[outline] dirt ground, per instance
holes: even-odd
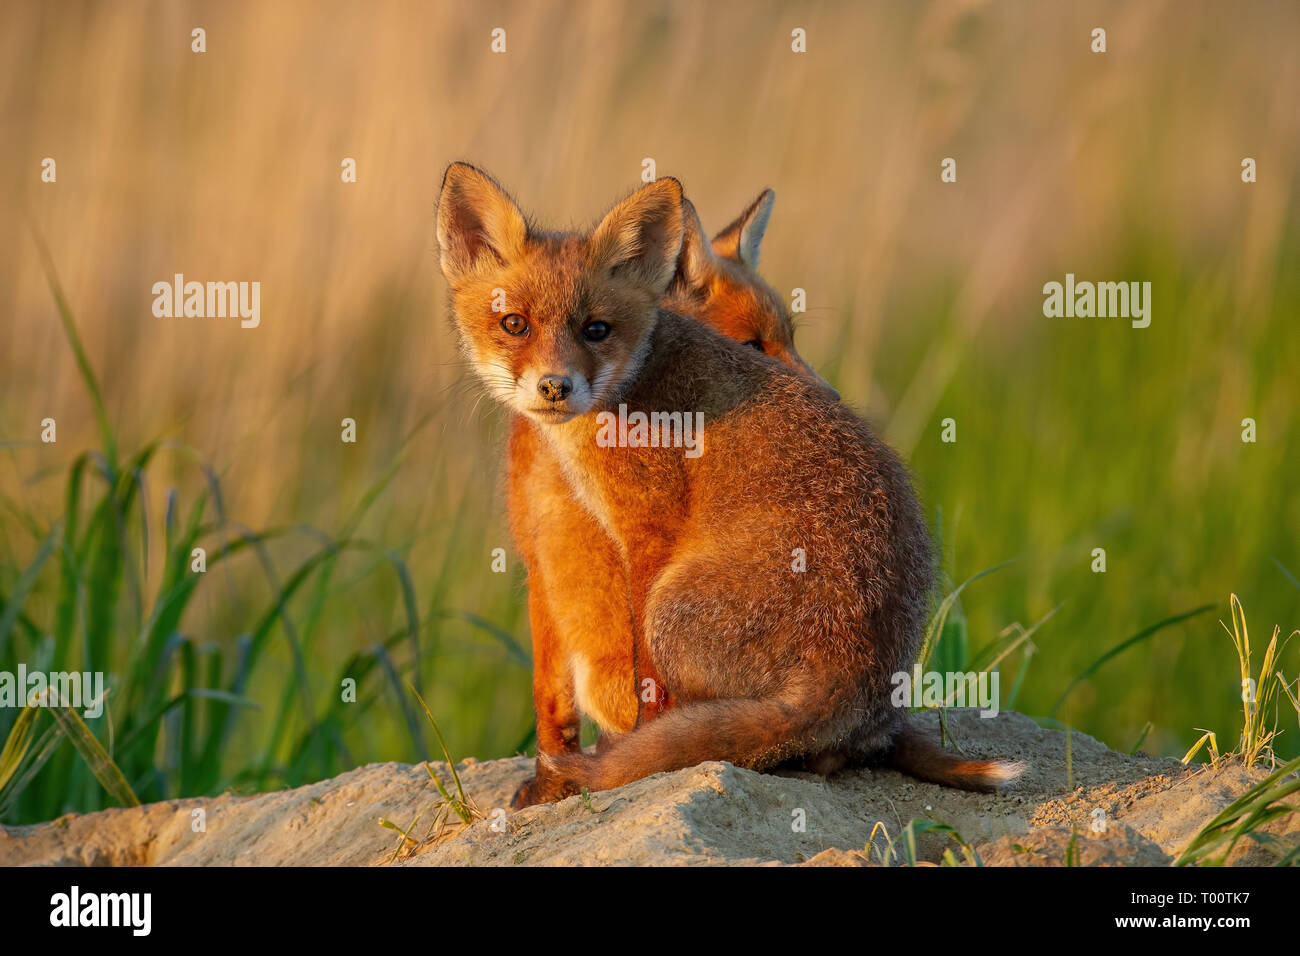
[[[508,811],[509,796],[531,770],[531,759],[519,758],[458,764],[463,787],[485,816],[471,825],[450,827],[426,842],[440,797],[423,765],[374,764],[292,791],[161,802],[138,808],[66,816],[46,824],[0,828],[0,865],[374,865],[392,862],[400,837],[379,824],[380,817],[404,827],[423,814],[411,833],[423,842],[393,865],[866,865],[879,861],[885,838],[878,832],[867,849],[878,820],[893,839],[912,818],[931,818],[949,824],[991,865],[1062,865],[1072,837],[1080,865],[1167,865],[1209,818],[1265,774],[1229,763],[1216,770],[1184,767],[1176,760],[1118,753],[1082,733],[1071,737],[1073,790],[1067,784],[1065,736],[1012,712],[981,720],[974,711],[949,711],[949,732],[967,754],[1026,760],[1028,771],[1001,794],[971,794],[920,782],[890,770],[853,770],[825,779],[807,774],[760,774],[717,762],[649,778],[619,789],[516,812]],[[919,856],[933,862],[955,843],[932,832],[918,840]],[[1235,865],[1268,864],[1274,858],[1246,840],[1229,861]],[[1300,813],[1271,825],[1293,842],[1300,831]],[[446,763],[432,767],[450,787],[451,776]],[[1093,833],[1093,821],[1105,821],[1104,833]]]

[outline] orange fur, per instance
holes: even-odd
[[[517,414],[512,422],[507,455],[506,485],[512,536],[527,566],[534,655],[534,693],[539,755],[576,751],[581,713],[594,720],[610,740],[673,705],[670,690],[662,685],[650,662],[635,653],[636,640],[622,553],[597,520],[577,501],[559,462],[534,423]],[[693,208],[686,202],[682,253],[665,304],[783,361],[817,381],[821,381],[794,349],[792,317],[781,299],[756,273],[758,249],[774,196],[765,191],[709,246]],[[517,807],[556,798],[566,791],[538,762],[538,774],[524,783],[514,799]],[[748,242],[743,253],[734,238],[743,231]]]
[[[449,168],[440,200],[438,236],[462,345],[490,391],[526,419],[533,445],[512,435],[512,494],[535,504],[546,531],[539,539],[525,515],[511,515],[532,572],[545,565],[533,621],[543,642],[539,706],[539,774],[519,800],[549,799],[582,786],[603,790],[652,773],[716,759],[763,770],[795,758],[820,771],[875,760],[942,782],[984,788],[1005,781],[1014,767],[966,762],[929,745],[890,700],[891,675],[909,670],[916,656],[933,582],[931,545],[905,469],[891,450],[797,362],[793,368],[675,311],[700,300],[699,289],[683,291],[675,277],[693,269],[688,210],[675,180],[653,182],[614,207],[589,235],[553,234],[535,230],[494,182],[468,165]],[[589,627],[591,607],[615,629],[626,611],[631,637],[634,687],[638,671],[662,676],[676,706],[628,729],[625,655],[606,662],[615,684],[608,721],[619,734],[593,754],[581,752],[563,724],[573,710],[564,679],[553,674],[565,626]],[[680,448],[636,444],[609,446],[597,440],[599,417],[622,404],[639,413],[686,412],[704,416],[704,455],[688,458]],[[742,263],[755,249],[753,225],[723,231]],[[721,309],[719,327],[730,334],[754,305]],[[627,632],[610,646],[593,637],[583,647],[627,647]],[[581,623],[559,620],[566,608],[584,608]],[[549,569],[559,568],[568,583],[546,586]],[[542,742],[541,721],[559,721]],[[574,604],[575,585],[591,602]],[[491,308],[504,293],[506,313]],[[807,567],[791,564],[796,548]]]

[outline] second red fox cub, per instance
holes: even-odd
[[[512,422],[507,459],[508,501],[512,534],[528,568],[529,610],[534,662],[534,697],[539,755],[579,751],[580,713],[590,716],[605,733],[632,731],[642,704],[650,713],[667,702],[659,686],[637,687],[637,678],[654,680],[648,667],[637,676],[623,558],[616,543],[577,499],[558,459],[540,430],[547,427],[518,414]],[[780,360],[829,390],[794,349],[792,320],[784,302],[756,273],[759,249],[775,197],[767,190],[709,244],[692,204],[683,200],[683,241],[675,275],[663,303],[666,308],[706,323],[733,339]],[[563,782],[548,775],[540,759],[537,774],[521,786],[513,801],[516,807],[557,799],[567,793]]]
[[[439,203],[438,238],[462,346],[490,391],[508,407],[534,421],[575,496],[616,544],[625,569],[621,581],[588,581],[588,588],[623,588],[637,645],[674,697],[676,706],[618,738],[604,752],[541,754],[548,775],[576,788],[608,789],[653,773],[718,759],[761,770],[797,758],[821,772],[870,761],[887,762],[923,779],[974,789],[991,788],[1017,774],[1011,763],[967,761],[944,751],[890,702],[892,674],[909,671],[917,654],[934,578],[928,534],[904,467],[861,421],[813,381],[698,322],[659,308],[674,276],[683,238],[683,196],[676,180],[658,179],[615,206],[589,235],[545,233],[530,228],[516,206],[491,179],[468,165],[454,164],[446,174]],[[701,455],[662,442],[604,440],[611,412],[703,416]],[[503,289],[509,313],[492,309]]]

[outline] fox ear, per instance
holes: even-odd
[[[718,234],[712,241],[713,252],[721,257],[730,259],[753,269],[757,269],[760,246],[776,199],[772,189],[765,189],[749,207],[732,223]]]
[[[437,217],[437,236],[441,253],[441,270],[453,286],[486,263],[505,264],[521,254],[527,233],[527,225],[517,206],[494,180],[476,168],[464,163],[453,163],[446,171],[439,199]]]
[[[682,244],[682,191],[679,181],[663,177],[643,187],[615,206],[594,230],[588,246],[591,264],[645,285],[658,298],[664,294],[673,278]]]
[[[696,209],[689,200],[683,198],[682,211],[683,237],[674,281],[691,290],[703,289],[717,270],[715,257],[706,238]]]

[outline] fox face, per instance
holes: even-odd
[[[835,401],[840,396],[795,350],[793,316],[781,297],[758,273],[759,252],[775,199],[773,191],[767,188],[737,219],[708,242],[695,209],[690,200],[683,200],[683,241],[676,274],[664,301],[667,308],[694,317],[728,337],[772,357],[818,385]]]
[[[682,242],[682,191],[676,180],[660,178],[616,205],[588,237],[532,231],[516,205],[494,181],[474,167],[458,163],[448,168],[439,201],[437,230],[442,269],[450,285],[455,319],[466,356],[492,393],[508,407],[539,422],[560,423],[615,401],[623,385],[635,377],[655,326],[659,304],[673,278]]]
[[[695,318],[726,336],[773,357],[817,385],[834,401],[840,397],[796,352],[792,316],[784,301],[757,273],[759,251],[775,199],[766,189],[733,223],[708,242],[695,209],[672,178],[656,180],[614,207],[589,237],[532,230],[515,203],[489,176],[467,164],[455,163],[447,171],[439,201],[438,230],[442,269],[452,289],[453,310],[466,356],[495,397],[514,410],[541,422],[561,423],[595,408],[613,405],[623,384],[631,380],[641,364],[660,305]]]

